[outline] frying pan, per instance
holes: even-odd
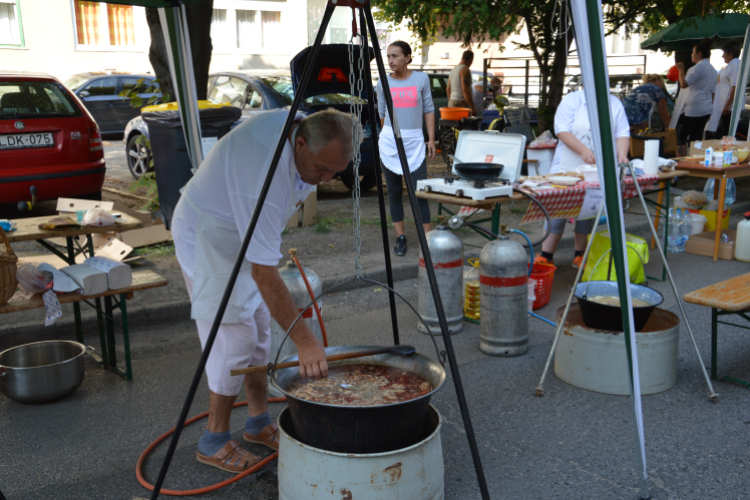
[[[486,181],[493,180],[499,177],[505,165],[495,163],[475,162],[463,162],[452,155],[448,155],[454,162],[455,169],[459,177],[466,180],[475,181]]]

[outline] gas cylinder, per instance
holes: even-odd
[[[280,275],[288,289],[299,312],[308,305],[312,300],[302,277],[296,265],[293,260],[290,260],[279,268]],[[273,363],[282,341],[287,332],[272,318],[271,323],[271,337],[270,362]],[[305,321],[315,336],[322,342],[322,331],[314,308],[310,307],[304,313],[300,321]],[[322,293],[322,282],[314,271],[303,266],[305,274],[316,297]],[[281,350],[279,361],[298,354],[297,348],[291,338],[287,338]],[[269,394],[273,397],[280,397],[284,396],[269,383],[268,388]],[[322,312],[322,301],[318,299],[318,304]]]
[[[498,239],[486,244],[480,255],[480,351],[488,355],[510,357],[524,355],[528,349],[528,310],[527,299],[528,263],[526,251],[518,242],[509,239],[507,233],[501,234]]]
[[[440,295],[448,326],[449,333],[453,334],[461,332],[463,324],[463,300],[462,296],[463,280],[463,242],[445,226],[439,225],[436,229],[426,234],[427,243],[432,261]],[[429,333],[423,323],[419,320],[416,328],[423,333],[441,334],[439,322],[422,253],[420,249],[418,276],[418,311],[429,327]]]

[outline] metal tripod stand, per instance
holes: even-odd
[[[649,215],[648,207],[639,184],[636,179],[633,167],[628,163],[625,167],[621,166],[623,174],[625,168],[629,168],[630,174],[634,180],[634,184],[648,221],[650,230],[656,242],[658,250],[684,321],[687,328],[701,368],[709,390],[709,397],[716,403],[718,395],[714,390],[692,330],[666,258],[660,239]],[[550,366],[563,328],[567,318],[576,288],[580,281],[584,270],[583,264],[578,271],[562,316],[557,326],[555,337],[536,391],[537,396],[543,396],[543,384]],[[595,223],[583,257],[583,263],[586,263],[597,229],[598,224]],[[596,220],[598,221],[603,212],[603,202],[599,209]]]
[[[329,0],[299,86],[297,90],[249,225],[230,276],[184,404],[150,499],[157,499],[173,456],[186,419],[227,306],[273,179],[288,135],[312,73],[329,22],[336,7],[347,7],[352,9],[354,31],[356,32],[356,20],[355,9],[359,9],[360,28],[363,35],[368,32],[374,49],[380,81],[383,87],[387,109],[395,136],[398,153],[403,171],[409,172],[402,136],[394,115],[394,108],[387,77],[379,46],[369,0]],[[445,347],[481,494],[483,500],[490,499],[475,437],[442,302],[439,293],[432,261],[422,223],[413,181],[408,173],[405,178],[411,207]],[[393,289],[393,281],[385,211],[385,204],[380,166],[375,119],[374,94],[369,68],[364,72],[367,91],[376,170],[378,193],[388,286]],[[394,293],[389,290],[394,342],[399,343]],[[364,52],[369,53],[366,34],[362,38]]]

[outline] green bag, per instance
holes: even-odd
[[[606,281],[610,258],[611,240],[608,231],[603,231],[595,234],[581,281]],[[649,249],[645,239],[626,233],[626,244],[628,248],[628,260],[630,280],[632,284],[640,284],[646,281],[644,266],[649,260]],[[613,264],[609,281],[616,281],[616,272]]]

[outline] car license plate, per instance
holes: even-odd
[[[11,149],[50,147],[54,146],[53,135],[52,133],[33,133],[31,134],[20,134],[0,135],[0,150]]]

